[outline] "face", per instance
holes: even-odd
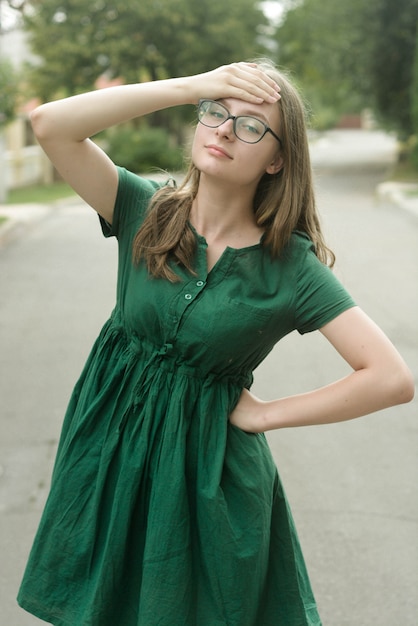
[[[224,182],[232,182],[238,185],[247,185],[255,187],[265,173],[273,174],[280,170],[282,163],[280,155],[280,142],[270,133],[266,133],[259,143],[249,144],[238,139],[233,132],[233,120],[229,119],[216,128],[207,127],[200,123],[197,124],[192,150],[192,161],[202,174],[215,177]],[[278,105],[266,103],[255,105],[236,99],[228,98],[220,101],[229,111],[232,116],[248,115],[258,118],[280,136],[280,114]]]

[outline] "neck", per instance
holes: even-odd
[[[257,227],[253,211],[253,198],[255,190],[246,187],[228,186],[220,184],[219,180],[213,181],[202,173],[200,179],[199,188],[191,210],[190,219],[196,230],[208,240],[217,240],[236,236],[240,233],[248,233],[262,230]]]

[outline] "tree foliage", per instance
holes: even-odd
[[[362,92],[361,86],[364,79],[364,71],[358,72],[359,60],[367,54],[368,43],[362,40],[358,24],[361,20],[360,16],[363,0],[352,0],[348,3],[337,0],[307,0],[296,4],[288,10],[285,19],[278,32],[279,50],[279,61],[299,77],[310,99],[336,111],[344,110],[357,111],[362,105],[358,94]]]
[[[412,97],[411,86],[413,81],[418,19],[418,0],[381,0],[377,2],[376,13],[376,38],[370,65],[371,86],[374,93],[377,109],[383,121],[388,123],[398,131],[401,137],[405,138],[413,132],[412,109]]]
[[[413,74],[413,78],[411,88],[411,97],[412,105],[411,112],[412,122],[414,137],[414,143],[412,153],[412,159],[414,164],[417,169],[418,167],[418,27],[417,30],[417,35],[415,53],[415,60]]]
[[[17,76],[12,66],[9,62],[0,60],[0,127],[6,124],[12,120],[14,115],[17,102],[18,84]]]
[[[366,106],[373,107],[383,122],[395,129],[403,136],[412,133],[411,104],[411,88],[417,28],[418,0],[352,0],[345,2],[338,0],[305,0],[291,5],[278,32],[279,52],[279,62],[289,67],[299,77],[310,98],[326,107],[331,107],[338,112],[355,112]]]
[[[121,77],[127,82],[196,73],[227,62],[244,59],[264,51],[257,39],[257,25],[266,23],[266,19],[253,0],[235,0],[229,3],[221,0],[93,0],[88,3],[83,0],[32,0],[24,16],[33,51],[40,59],[39,65],[31,71],[32,83],[43,100],[58,94],[68,95],[91,89],[98,77],[104,73],[110,78]]]

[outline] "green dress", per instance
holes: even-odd
[[[295,232],[281,259],[273,259],[263,243],[240,249],[227,248],[211,272],[207,272],[205,239],[196,233],[195,277],[177,267],[183,281],[175,283],[149,277],[143,264],[137,267],[132,264],[132,242],[157,185],[121,169],[113,227],[101,221],[105,236],[116,235],[119,245],[117,304],[95,343],[72,396],[65,418],[49,495],[17,600],[24,609],[57,626],[321,626],[290,511],[264,434],[249,434],[230,424],[228,418],[243,388],[252,385],[252,373],[281,337],[296,329],[302,333],[318,329],[354,303],[330,270],[318,261],[306,236]]]

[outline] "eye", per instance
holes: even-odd
[[[223,110],[215,109],[209,109],[208,112],[208,114],[212,117],[216,119],[223,119],[226,117],[225,112],[221,111]]]
[[[206,109],[206,114],[215,119],[216,120],[224,120],[228,115],[228,114],[224,109],[224,108],[219,105],[215,103],[209,103]]]
[[[264,127],[262,123],[258,120],[254,118],[248,117],[242,117],[239,121],[239,125],[242,130],[248,133],[256,136],[260,136],[264,131]]]
[[[205,101],[201,104],[198,115],[200,120],[207,120],[203,122],[211,126],[216,127],[220,125],[227,118],[229,114],[222,106],[217,103],[209,101]]]

